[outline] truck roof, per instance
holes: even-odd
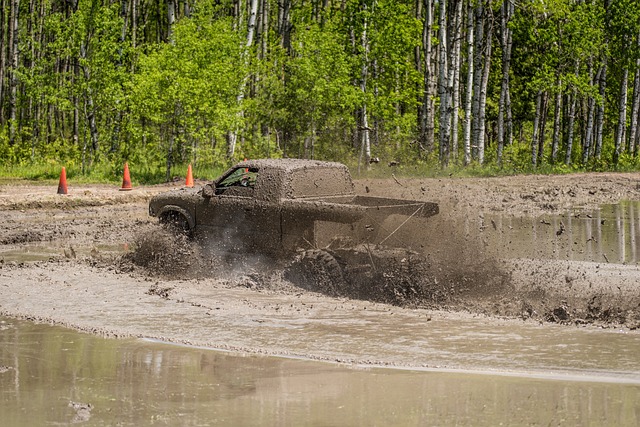
[[[336,168],[345,169],[346,166],[337,162],[330,162],[314,160],[296,159],[260,159],[256,160],[246,160],[237,164],[238,167],[259,168],[270,168],[289,172],[294,170],[312,168]]]

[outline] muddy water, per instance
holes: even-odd
[[[138,340],[107,340],[59,328],[0,318],[0,424],[4,426],[55,425],[84,422],[88,425],[544,425],[639,425],[640,417],[640,336],[635,332],[570,327],[466,317],[452,319],[438,315],[417,319],[414,311],[394,310],[393,320],[372,309],[350,312],[344,310],[317,314],[316,318],[306,318],[298,313],[256,324],[257,314],[239,318],[237,313],[227,312],[230,330],[211,337],[212,342],[233,343],[232,332],[244,334],[236,348],[294,348],[307,355],[323,354],[348,363],[338,364],[220,352]],[[500,248],[500,255],[519,258],[541,258],[636,264],[640,255],[640,205],[630,203],[607,207],[587,214],[579,212],[526,220],[495,217],[468,218],[466,232],[489,248]],[[350,359],[394,366],[412,366],[425,368],[394,369],[348,364]],[[120,317],[123,325],[139,322],[141,327],[153,317],[145,314],[145,320]],[[60,257],[67,247],[63,244],[54,248]],[[15,254],[16,260],[26,260],[31,254]],[[33,254],[52,246],[34,246]],[[193,312],[175,312],[181,318]],[[199,311],[193,322],[203,321]]]
[[[61,257],[73,258],[80,257],[86,257],[98,253],[102,255],[120,255],[129,250],[130,245],[126,243],[108,245],[104,244],[103,245],[97,244],[90,247],[76,246],[71,246],[67,240],[51,242],[23,244],[16,248],[0,251],[0,258],[7,262],[27,262],[44,261]]]
[[[548,215],[536,218],[518,218],[497,216],[488,216],[467,220],[465,226],[467,234],[480,238],[490,250],[496,250],[496,255],[504,257],[537,258],[628,264],[637,264],[640,260],[640,202],[623,202],[615,205],[604,205],[593,211],[576,210],[556,215]]]
[[[460,371],[380,369],[259,356],[251,356],[137,340],[103,339],[65,329],[4,318],[0,320],[0,410],[3,426],[87,424],[92,425],[252,425],[281,426],[358,425],[364,426],[449,425],[637,425],[640,421],[640,381],[638,369],[625,379],[583,377],[579,380],[562,375],[537,378],[532,375],[494,375]],[[623,375],[618,370],[632,368],[615,365],[616,375]]]

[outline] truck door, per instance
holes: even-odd
[[[255,247],[256,222],[255,213],[256,200],[254,194],[259,170],[252,168],[236,168],[220,179],[216,186],[215,195],[209,198],[205,198],[199,210],[196,214],[198,226],[202,228],[205,236],[213,238],[216,245],[222,246],[225,250],[237,252]]]

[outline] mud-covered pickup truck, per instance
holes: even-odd
[[[429,217],[438,213],[438,205],[434,203],[355,195],[353,182],[347,167],[340,163],[293,159],[248,160],[237,164],[215,181],[200,188],[183,188],[154,196],[149,203],[149,213],[164,223],[172,224],[187,233],[206,236],[230,251],[256,250],[262,252],[277,252],[324,247],[334,239],[348,239],[356,244],[366,242],[380,243],[390,231],[380,227],[385,218],[396,214],[408,217]]]

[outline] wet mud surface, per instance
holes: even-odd
[[[70,188],[70,196],[56,196],[55,188],[27,185],[0,186],[0,314],[62,325],[110,337],[150,337],[168,341],[267,354],[292,355],[323,360],[405,366],[470,366],[468,362],[426,354],[422,344],[424,331],[446,329],[450,322],[473,322],[504,332],[514,327],[571,332],[575,327],[636,333],[640,325],[640,271],[635,253],[640,225],[635,209],[629,208],[613,231],[607,229],[616,219],[597,217],[600,205],[640,199],[640,174],[594,174],[565,176],[535,176],[477,179],[356,180],[356,193],[437,202],[441,215],[397,228],[404,220],[392,218],[384,226],[393,245],[407,247],[402,251],[368,246],[346,253],[338,246],[297,254],[288,259],[274,259],[252,254],[236,255],[217,252],[215,242],[172,235],[147,215],[148,198],[175,186],[144,187],[128,192],[101,186]],[[484,370],[492,363],[478,360],[470,365]]]

